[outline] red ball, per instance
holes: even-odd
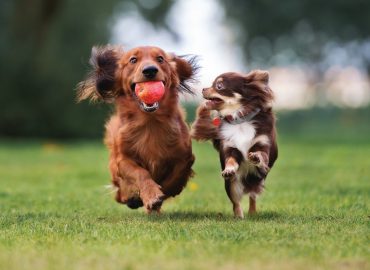
[[[140,100],[146,104],[153,104],[161,100],[165,92],[165,88],[163,82],[161,81],[148,81],[146,82],[136,83],[135,88],[135,92],[137,96]]]

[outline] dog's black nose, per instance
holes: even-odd
[[[149,79],[151,79],[155,77],[158,71],[158,68],[154,66],[147,66],[143,68],[142,72],[145,77]]]
[[[203,88],[202,91],[203,94],[205,92],[207,88]]]

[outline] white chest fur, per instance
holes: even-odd
[[[227,123],[223,123],[221,129],[221,133],[224,143],[226,147],[233,147],[238,149],[243,155],[247,161],[247,157],[248,151],[252,145],[252,143],[256,133],[255,127],[254,127],[252,122],[247,121],[243,123],[234,125]]]

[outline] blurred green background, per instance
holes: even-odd
[[[370,119],[370,0],[288,0],[284,1],[262,0],[177,0],[107,0],[103,1],[71,0],[0,0],[0,269],[247,269],[336,269],[369,269]],[[247,73],[253,68],[267,69],[270,73],[270,84],[276,96],[275,109],[278,119],[279,158],[267,179],[266,190],[258,201],[258,214],[241,221],[233,220],[230,203],[224,191],[217,154],[209,143],[193,143],[193,150],[196,156],[194,167],[195,174],[181,195],[165,202],[162,216],[146,216],[143,209],[133,211],[115,202],[102,186],[110,183],[107,150],[101,141],[104,123],[114,109],[111,105],[75,102],[75,86],[89,70],[88,61],[92,46],[118,42],[126,48],[142,45],[156,45],[179,54],[199,54],[200,73],[194,87],[197,91],[206,86],[220,73],[233,70]],[[192,122],[197,104],[202,99],[198,96],[184,96],[182,101],[187,111],[188,122]]]
[[[143,38],[144,30],[155,33],[160,42],[153,41],[163,47],[186,53],[203,54],[195,47],[188,48],[183,39],[183,32],[196,43],[208,44],[210,50],[219,43],[225,42],[227,49],[224,54],[218,50],[214,53],[225,66],[218,65],[220,70],[226,71],[230,68],[240,68],[244,73],[253,68],[269,69],[273,82],[279,80],[283,67],[287,81],[283,84],[276,83],[279,93],[284,93],[284,85],[292,88],[291,92],[286,92],[282,103],[277,100],[277,110],[279,117],[279,131],[286,134],[308,136],[320,133],[328,137],[340,135],[359,136],[366,140],[370,130],[369,87],[370,61],[369,2],[364,0],[347,1],[289,0],[279,4],[272,0],[254,1],[233,0],[229,1],[181,1],[159,0],[152,1],[138,0],[134,1],[116,0],[97,1],[51,0],[1,0],[0,5],[0,79],[1,83],[0,100],[0,137],[16,138],[46,138],[51,139],[98,138],[102,136],[104,121],[112,110],[111,106],[103,104],[93,105],[87,103],[75,104],[75,85],[83,79],[88,69],[88,59],[92,45],[120,42],[128,47],[148,43],[153,40]],[[193,120],[195,104],[199,99],[194,98],[185,102],[189,121]],[[199,17],[209,18],[201,25],[206,33],[197,37],[194,24]],[[307,95],[295,106],[294,92],[297,86]],[[297,67],[305,77],[304,90],[295,80]],[[211,68],[212,62],[203,61],[201,64],[206,71]],[[207,77],[208,81],[202,81],[194,87],[199,89],[212,81]],[[346,78],[339,76],[347,67],[351,69]],[[237,59],[240,65],[227,64],[230,58]],[[183,18],[181,25],[175,22]]]

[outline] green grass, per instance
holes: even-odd
[[[107,152],[100,142],[88,142],[57,144],[47,144],[40,142],[14,142],[4,141],[0,143],[0,269],[232,269],[370,269],[369,195],[370,191],[370,140],[356,142],[355,137],[352,142],[288,139],[282,136],[280,143],[280,156],[266,183],[267,189],[258,201],[258,215],[241,220],[233,219],[231,207],[223,188],[217,156],[210,144],[194,144],[194,151],[197,157],[194,168],[197,174],[180,196],[165,202],[162,216],[147,216],[143,210],[131,210],[114,202],[103,186],[110,182],[107,166]],[[246,199],[243,208],[247,209]]]

